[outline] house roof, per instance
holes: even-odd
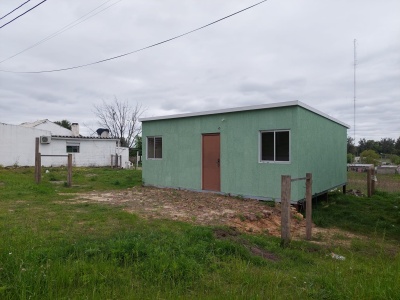
[[[98,137],[84,136],[78,135],[80,136],[75,136],[57,135],[51,135],[52,138],[59,139],[79,139],[102,140],[119,140],[119,138],[107,137]]]
[[[350,128],[350,126],[343,122],[307,105],[301,101],[295,100],[297,101],[292,101],[276,103],[248,106],[232,108],[222,109],[191,113],[187,113],[155,117],[144,118],[140,118],[139,121],[143,122],[150,121],[172,119],[199,116],[228,113],[246,111],[266,109],[286,107],[295,106],[299,106],[319,115],[334,122],[339,124],[347,128]]]
[[[45,120],[38,120],[34,122],[25,122],[19,125],[21,126],[28,127],[32,128],[44,123],[48,122],[52,122],[47,119],[43,119]]]

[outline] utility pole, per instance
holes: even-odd
[[[354,143],[356,143],[356,68],[357,64],[356,49],[356,39],[354,39],[354,80],[353,84],[354,104],[354,124],[353,128],[354,132]]]

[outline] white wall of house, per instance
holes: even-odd
[[[117,155],[120,155],[121,163],[122,164],[120,164],[122,168],[128,168],[132,165],[131,164],[129,160],[129,148],[125,147],[116,147],[116,151]]]
[[[40,150],[41,154],[62,155],[70,154],[67,151],[67,146],[79,146],[79,153],[71,153],[73,157],[73,166],[111,166],[111,155],[116,155],[116,140],[112,139],[100,139],[76,138],[52,137],[50,144],[40,144]],[[67,161],[67,157],[42,157],[42,165],[49,166],[57,166],[66,165]]]
[[[43,155],[67,155],[67,145],[79,146],[79,153],[72,153],[74,166],[111,166],[111,155],[121,155],[121,165],[124,169],[129,159],[129,148],[117,147],[117,139],[105,139],[74,137],[62,137],[52,136],[50,144],[39,144],[39,152]],[[51,136],[52,132],[35,128],[4,124],[0,123],[0,165],[7,166],[17,165],[20,166],[34,166],[35,162],[35,138],[42,136]],[[50,157],[42,156],[42,166],[59,166],[67,164],[67,157]]]
[[[20,126],[0,123],[0,165],[7,166],[17,165],[20,166],[33,166],[35,162],[35,138],[42,136],[51,135],[51,132],[32,128],[28,128]]]

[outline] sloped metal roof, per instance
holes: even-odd
[[[256,105],[224,109],[206,111],[200,112],[179,114],[163,116],[158,117],[140,118],[139,121],[143,122],[150,121],[171,119],[191,117],[218,114],[237,112],[246,111],[266,109],[285,107],[294,106],[299,106],[304,108],[312,112],[332,121],[341,125],[347,128],[350,128],[350,126],[318,110],[311,107],[300,101],[296,100],[297,101],[292,101],[276,103]]]

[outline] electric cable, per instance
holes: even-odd
[[[47,1],[48,0],[43,0],[43,1],[36,5],[31,8],[18,16],[6,23],[1,26],[0,25],[0,29],[11,23],[17,19],[24,15],[35,8]]]
[[[13,10],[2,17],[0,19],[1,20],[9,15],[24,5],[30,1],[32,0],[27,0],[27,1],[21,4],[21,5],[14,9]]]
[[[197,28],[176,36],[148,46],[132,51],[122,54],[104,59],[89,63],[78,65],[76,66],[57,69],[36,71],[18,71],[0,70],[2,72],[12,73],[27,74],[31,74],[48,73],[65,71],[75,69],[81,68],[105,62],[116,59],[136,53],[147,49],[152,48],[171,41],[182,37],[203,29],[210,26],[229,18],[250,9],[263,3],[269,0],[264,0],[257,3],[235,12],[229,15],[219,19]]]
[[[104,11],[116,4],[122,1],[123,0],[120,0],[112,4],[92,15],[88,16],[90,14],[106,4],[113,0],[109,0],[82,16],[74,21],[63,27],[57,31],[43,39],[19,52],[5,59],[0,61],[0,64],[13,58],[47,41],[68,30],[91,18]],[[86,18],[84,17],[89,16]],[[79,22],[77,21],[82,20]]]

